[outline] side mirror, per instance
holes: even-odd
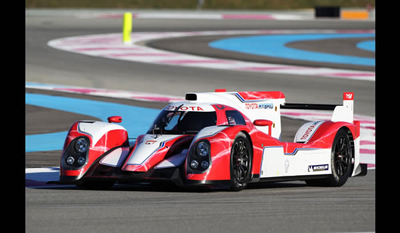
[[[111,116],[107,118],[108,122],[111,123],[121,123],[122,121],[122,117],[120,116]]]
[[[273,123],[272,121],[263,119],[258,119],[256,120],[252,123],[256,126],[269,126],[268,133],[270,135],[271,135],[271,131]]]

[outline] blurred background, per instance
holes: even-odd
[[[373,7],[375,2],[371,0],[283,0],[230,0],[151,0],[98,0],[94,1],[90,0],[26,0],[26,7],[29,8],[127,8],[150,9],[211,9],[215,10],[222,9],[251,10],[288,9],[295,9],[314,8],[315,6],[324,5],[347,7],[355,8]]]

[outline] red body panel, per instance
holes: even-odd
[[[96,160],[102,155],[109,150],[117,146],[129,146],[128,137],[127,131],[123,130],[112,130],[105,133],[96,143],[96,145],[93,145],[93,140],[92,135],[81,132],[78,129],[79,122],[74,123],[70,129],[66,138],[63,148],[61,159],[63,159],[64,154],[72,140],[80,136],[85,136],[89,138],[90,144],[88,155],[87,163],[82,168],[78,169],[67,169],[63,167],[61,162],[60,171],[60,176],[79,176],[83,175]]]
[[[285,98],[285,94],[280,91],[265,91],[263,92],[237,92],[238,95],[243,98],[244,101],[256,100],[269,99],[278,99]]]

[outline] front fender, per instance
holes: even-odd
[[[103,154],[113,148],[120,146],[129,146],[128,135],[126,129],[120,125],[97,121],[78,121],[73,124],[68,133],[66,138],[61,156],[60,165],[60,180],[76,180],[82,177],[93,163]],[[69,156],[75,157],[84,156],[75,151],[75,145],[74,145],[79,137],[83,137],[89,141],[88,150],[86,154],[86,162],[81,166],[75,164],[73,165],[69,165],[65,162]]]
[[[201,181],[205,183],[208,181],[213,181],[230,180],[230,158],[231,148],[234,140],[236,136],[239,132],[243,131],[247,133],[249,131],[246,126],[239,125],[235,126],[214,126],[208,127],[199,132],[193,141],[189,149],[189,153],[186,162],[186,167],[185,172],[186,176],[186,180]],[[196,171],[190,167],[190,163],[192,158],[198,142],[203,140],[207,140],[210,145],[210,165],[208,169],[202,172]]]

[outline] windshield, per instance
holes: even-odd
[[[147,133],[150,134],[196,134],[202,129],[206,127],[216,125],[216,120],[217,120],[215,112],[206,112],[184,111],[169,111],[163,110],[159,115]]]

